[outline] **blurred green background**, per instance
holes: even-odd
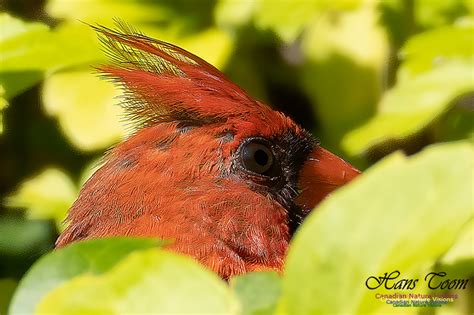
[[[274,0],[165,0],[161,1],[131,0],[9,0],[0,2],[0,199],[0,308],[1,312],[17,282],[32,263],[43,253],[52,249],[68,208],[77,196],[80,186],[90,175],[104,151],[125,136],[128,129],[115,98],[119,93],[110,83],[98,80],[91,66],[107,62],[93,31],[85,23],[113,26],[115,17],[134,25],[146,34],[181,46],[215,65],[253,96],[285,112],[316,135],[323,145],[364,169],[399,148],[412,155],[431,143],[473,138],[474,80],[474,2],[470,0]]]

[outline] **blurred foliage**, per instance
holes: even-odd
[[[473,25],[464,25],[443,27],[414,36],[409,40],[400,51],[403,61],[398,71],[398,80],[394,87],[386,92],[379,103],[377,113],[366,123],[352,131],[344,139],[343,145],[351,154],[360,154],[381,143],[391,140],[398,140],[405,139],[417,133],[434,121],[440,119],[452,108],[456,107],[456,98],[460,97],[474,91],[474,81],[473,77],[474,59],[473,39],[474,29]]]
[[[22,282],[14,300],[13,313],[30,313],[40,300],[41,311],[60,311],[94,297],[106,312],[133,306],[120,298],[134,287],[143,300],[164,289],[162,282],[172,281],[163,270],[176,274],[175,263],[188,272],[196,273],[203,282],[176,281],[176,298],[199,293],[204,302],[200,306],[204,310],[216,309],[247,314],[324,312],[327,307],[345,307],[347,312],[388,312],[387,308],[379,309],[359,288],[364,271],[376,273],[397,264],[417,275],[434,266],[443,266],[462,276],[473,276],[472,194],[472,142],[474,135],[474,2],[470,0],[241,0],[156,0],[44,0],[10,0],[1,4],[0,25],[0,234],[0,313],[6,308],[17,282],[32,263],[42,254],[52,249],[57,233],[64,228],[63,221],[81,186],[98,166],[98,157],[108,148],[134,131],[124,118],[115,86],[96,77],[93,67],[107,62],[94,33],[87,24],[113,25],[116,18],[126,21],[146,34],[181,46],[217,66],[252,95],[287,113],[318,137],[321,143],[367,171],[366,175],[331,198],[303,225],[290,254],[285,277],[281,280],[273,274],[253,274],[235,278],[227,290],[215,277],[189,261],[159,252],[141,251],[127,257],[132,251],[149,247],[145,244],[125,246],[102,272],[92,271],[94,262],[71,273],[63,267],[80,262],[83,256],[62,250],[48,255],[37,263]],[[407,159],[399,153],[372,166],[383,157],[397,150],[414,155],[428,145],[466,139],[470,144],[439,145]],[[92,244],[71,250],[93,255]],[[454,313],[473,304],[459,302],[450,310]],[[83,290],[84,286],[101,289],[103,295],[95,297],[92,291]],[[301,285],[307,279],[317,277],[321,280],[311,285]],[[111,242],[110,247],[98,256],[118,251]],[[48,274],[48,265],[58,265],[56,274]],[[338,299],[351,297],[351,302],[338,303]],[[37,298],[25,302],[33,291]],[[120,278],[121,273],[130,274],[130,278]],[[360,248],[371,251],[362,256]],[[157,284],[146,282],[147,278],[156,280]],[[136,264],[148,266],[139,271]],[[77,300],[67,299],[73,293]]]

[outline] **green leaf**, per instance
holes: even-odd
[[[474,90],[474,79],[473,74],[474,62],[468,63],[451,61],[425,73],[420,74],[410,80],[404,80],[385,93],[379,107],[379,112],[365,124],[347,134],[344,138],[342,144],[345,150],[352,155],[358,155],[362,154],[374,146],[388,141],[401,140],[415,134],[446,113],[454,104],[455,99]]]
[[[33,314],[36,306],[47,293],[57,287],[65,283],[69,280],[81,274],[86,274],[90,275],[103,273],[114,267],[118,262],[134,251],[156,247],[162,244],[158,241],[153,239],[137,238],[105,238],[75,243],[65,248],[50,253],[37,261],[21,281],[17,290],[14,295],[10,309],[10,314]],[[99,293],[87,290],[93,295]]]
[[[119,95],[119,91],[109,82],[102,80],[89,71],[73,71],[56,73],[46,79],[43,88],[43,103],[47,113],[57,118],[62,131],[75,146],[85,151],[97,150],[109,146],[125,137],[125,125],[120,121],[123,114],[123,110],[114,98]]]
[[[391,47],[400,47],[413,32],[413,2],[408,1],[388,0],[381,0],[379,3],[378,8],[380,16],[380,24],[383,24],[390,39]],[[392,80],[391,74],[389,80]],[[395,63],[395,60],[391,61]]]
[[[6,99],[10,99],[17,95],[21,94],[23,92],[36,84],[43,79],[43,74],[39,71],[21,71],[17,72],[0,72],[0,85],[5,89],[3,97]]]
[[[388,51],[388,39],[383,29],[378,23],[378,14],[375,5],[368,5],[353,11],[339,14],[336,23],[331,15],[323,16],[310,25],[302,40],[302,49],[307,61],[302,68],[302,84],[304,89],[311,101],[321,126],[326,145],[337,148],[343,135],[369,118],[375,110],[375,106],[382,92],[382,87],[380,83],[383,79]],[[356,32],[358,40],[353,40]]]
[[[57,232],[54,226],[50,221],[42,220],[28,220],[17,215],[10,215],[7,213],[0,215],[0,277],[6,277],[19,279],[25,272],[35,261],[39,257],[52,249],[52,245],[57,236]],[[0,288],[0,299],[2,299],[2,288]]]
[[[48,26],[41,23],[26,23],[5,13],[0,13],[0,28],[2,31],[0,34],[0,57],[1,71],[7,71],[19,69],[28,69],[41,68],[44,61],[41,57],[47,56],[50,48],[50,35]]]
[[[228,27],[232,29],[243,25],[250,22],[255,10],[258,3],[257,1],[245,1],[223,0],[218,1],[214,10],[214,14],[217,25],[224,27]]]
[[[276,272],[252,272],[232,278],[230,283],[232,289],[240,299],[242,307],[242,314],[252,314],[256,315],[269,314],[274,314],[281,292],[281,279]]]
[[[473,43],[474,25],[454,25],[440,28],[419,34],[410,38],[401,50],[400,53],[403,62],[398,72],[398,80],[400,81],[409,79],[426,71],[429,71],[452,61],[465,61],[468,63],[474,61],[474,48]],[[470,77],[474,80],[474,75]]]
[[[74,278],[50,292],[43,298],[36,311],[40,313],[69,314],[125,314],[152,313],[169,314],[173,313],[228,314],[235,314],[238,310],[238,303],[225,282],[190,258],[174,254],[170,252],[153,249],[133,253],[107,272],[101,275],[84,274]]]
[[[48,14],[53,17],[62,19],[92,21],[94,23],[104,21],[111,23],[114,18],[119,17],[130,23],[144,21],[152,22],[159,18],[163,17],[164,13],[159,10],[160,7],[150,1],[125,1],[103,0],[84,0],[80,1],[58,0],[48,0],[45,8]]]
[[[54,168],[48,168],[38,175],[23,182],[20,186],[18,190],[6,198],[6,206],[13,208],[22,208],[26,209],[28,218],[33,219],[54,219],[59,229],[62,229],[62,223],[66,216],[67,211],[74,201],[78,193],[78,189],[72,181],[69,176],[62,171]]]
[[[418,155],[408,158],[397,153],[383,160],[350,184],[340,189],[320,205],[305,221],[293,240],[287,260],[283,285],[283,294],[289,314],[379,314],[393,311],[392,307],[373,297],[377,293],[391,293],[383,289],[370,290],[365,287],[366,279],[371,276],[379,277],[398,269],[401,273],[401,278],[409,279],[415,277],[449,249],[460,235],[461,230],[473,217],[474,210],[472,197],[474,184],[472,176],[474,147],[470,144],[460,142],[429,147]],[[418,289],[424,290],[426,286],[421,276]],[[404,309],[407,313],[415,309]]]
[[[46,38],[49,34],[49,30],[46,25],[39,23],[25,23],[5,13],[0,13],[0,64],[2,65],[0,69],[0,82],[3,92],[1,98],[9,99],[35,84],[42,79],[41,73],[36,72],[22,73],[22,75],[17,75],[14,73],[4,73],[15,69],[24,67],[24,63],[32,62],[29,59],[35,62],[38,56],[45,52],[40,42],[43,40],[47,41]],[[5,102],[0,100],[0,111]],[[0,133],[2,128],[0,123]]]
[[[22,256],[26,254],[31,257],[36,257],[48,250],[55,233],[54,229],[49,222],[40,220],[27,220],[13,216],[0,216],[0,252],[2,259],[0,262],[1,270],[4,271],[5,265],[3,264],[6,257],[15,257]]]
[[[464,94],[474,91],[474,49],[472,43],[473,26],[456,25],[437,29],[413,36],[400,51],[404,61],[400,67],[397,75],[398,79],[397,84],[390,90],[385,93],[379,104],[376,115],[345,136],[342,145],[347,152],[352,155],[361,155],[375,146],[386,142],[403,140],[419,132],[434,122],[442,120],[454,105],[456,99]],[[459,132],[469,134],[469,130]],[[443,139],[438,137],[438,141]]]
[[[442,119],[434,123],[430,130],[433,138],[441,142],[455,141],[459,140],[468,139],[474,140],[474,112],[468,108],[463,108],[463,99],[467,100],[466,101],[465,105],[470,106],[469,103],[472,103],[474,95],[467,95],[456,101],[454,107],[449,110],[445,116],[444,114]]]
[[[271,29],[280,36],[283,41],[287,42],[291,42],[295,40],[305,28],[310,21],[319,13],[324,13],[329,11],[346,10],[351,10],[356,8],[363,2],[359,0],[339,0],[335,1],[327,0],[299,0],[289,1],[281,0],[277,1],[269,0],[261,0],[257,2],[257,9],[254,19],[257,27],[261,29]]]
[[[69,66],[80,64],[85,64],[103,59],[95,34],[86,25],[77,23],[67,24],[62,24],[52,31],[45,25],[40,23],[27,23],[12,17],[7,14],[0,14],[0,28],[2,31],[0,34],[0,56],[1,72],[13,72],[18,71],[22,72],[33,71],[50,71]]]
[[[3,12],[0,16],[0,61],[0,84],[5,89],[4,98],[9,99],[19,94],[42,80],[45,71],[54,71],[65,67],[96,62],[104,58],[99,49],[99,45],[94,33],[85,24],[71,23],[62,24],[52,31],[45,25],[40,23],[30,23],[24,22]]]
[[[72,21],[80,20],[91,24],[98,23],[108,26],[113,26],[114,19],[118,18],[137,27],[150,36],[150,30],[165,30],[168,35],[175,36],[196,33],[212,25],[212,9],[215,1],[210,0],[195,1],[183,0],[168,0],[154,1],[144,0],[126,1],[104,0],[83,0],[79,1],[59,0],[49,0],[45,8],[47,13],[55,18],[64,19]]]
[[[101,49],[95,32],[86,24],[77,22],[77,18],[74,21],[61,23],[53,30],[51,39],[53,48],[52,55],[53,61],[51,66],[46,70],[55,71],[70,67],[81,66],[85,66],[90,67],[91,64],[97,64],[105,61],[105,55]]]
[[[418,0],[413,2],[413,11],[416,22],[422,27],[429,28],[443,25],[453,23],[460,17],[469,14],[469,6],[472,6],[472,0]]]

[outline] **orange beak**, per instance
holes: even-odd
[[[316,205],[333,191],[339,187],[344,185],[361,173],[351,165],[342,159],[321,147],[317,147],[309,156],[300,172],[298,185],[301,191],[295,202],[303,209],[304,215],[307,215]]]

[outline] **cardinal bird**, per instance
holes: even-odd
[[[124,91],[121,105],[139,128],[134,134],[108,152],[102,165],[84,185],[79,196],[68,212],[69,225],[56,242],[58,248],[79,240],[113,236],[155,237],[172,240],[169,249],[195,258],[225,279],[235,275],[258,270],[272,270],[281,271],[292,235],[310,211],[333,190],[354,178],[359,172],[349,164],[320,146],[311,134],[282,113],[251,97],[213,66],[196,56],[174,45],[148,37],[123,23],[116,29],[94,26],[111,62],[98,68],[103,75],[117,83]]]

